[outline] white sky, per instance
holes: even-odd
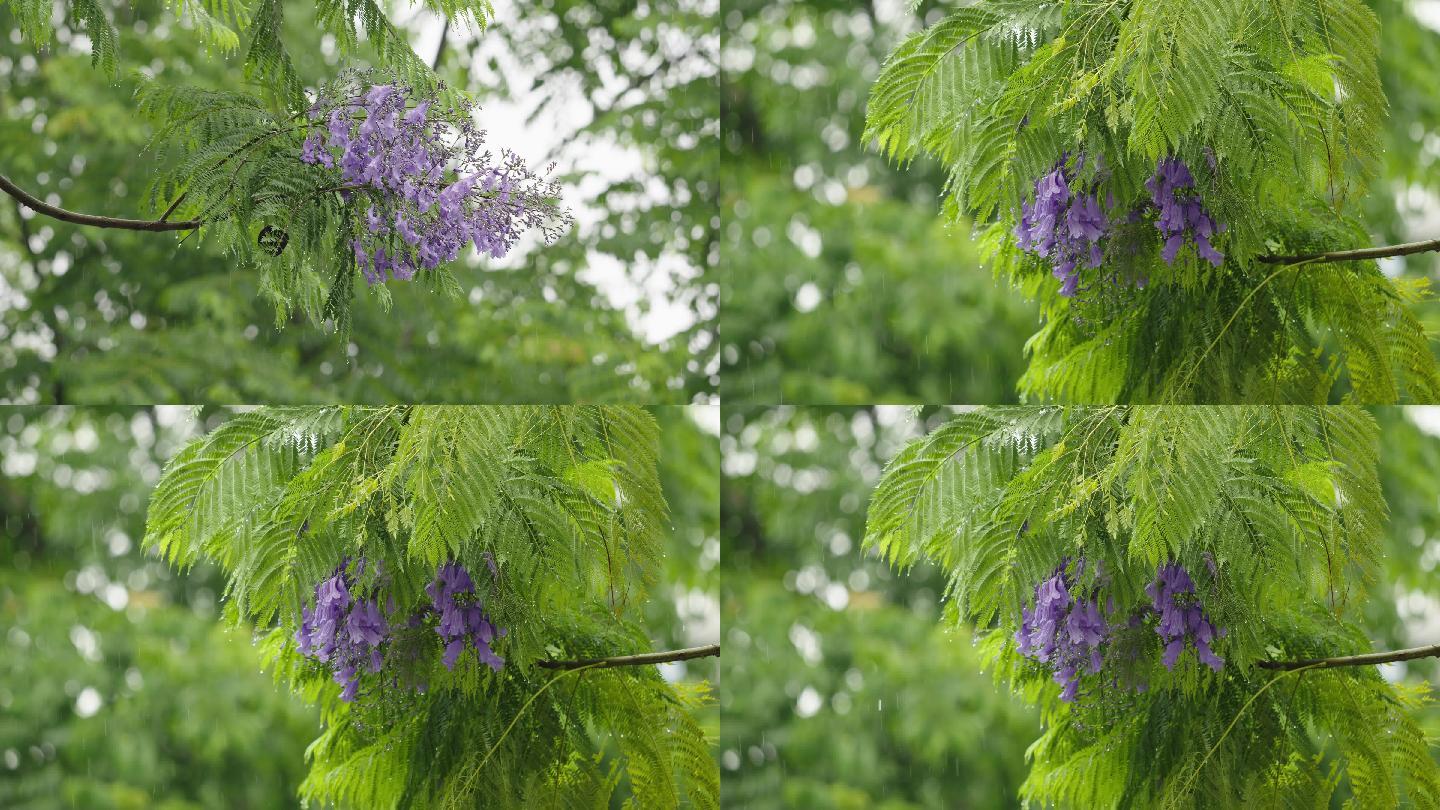
[[[604,210],[577,204],[601,190],[611,181],[644,174],[645,158],[638,150],[588,137],[579,140],[574,134],[591,121],[590,106],[581,98],[578,86],[566,88],[578,103],[551,103],[545,114],[532,121],[528,120],[538,104],[508,103],[488,99],[479,117],[493,146],[510,148],[534,164],[548,156],[558,162],[557,173],[585,174],[578,187],[566,185],[566,201],[576,216],[578,228],[591,228],[604,217]],[[671,300],[680,281],[695,270],[669,262],[658,271],[649,267],[627,268],[613,257],[592,252],[581,278],[597,287],[613,305],[626,311],[634,328],[649,341],[659,342],[691,326],[697,318],[689,308]],[[447,53],[463,52],[465,44],[479,37],[482,43],[469,69],[472,87],[505,82],[512,86],[527,87],[536,72],[507,53],[498,40],[453,25],[448,35]],[[434,56],[443,23],[442,18],[422,8],[410,21],[416,52],[428,61]],[[512,0],[495,0],[493,30],[511,20],[522,20],[524,11]],[[530,239],[502,264],[519,267],[538,240]],[[602,75],[603,92],[612,96],[626,85],[621,77]],[[665,187],[657,183],[646,189],[648,198],[662,201]],[[504,75],[489,69],[488,62],[494,59]],[[648,301],[649,311],[642,314],[637,304]]]
[[[1419,21],[1436,31],[1440,31],[1440,0],[1413,0],[1410,6],[1411,11]]]

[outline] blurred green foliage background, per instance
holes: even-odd
[[[219,606],[225,583],[217,570],[202,565],[182,575],[138,550],[149,493],[164,464],[186,439],[227,419],[228,410],[179,407],[97,409],[0,407],[0,808],[110,810],[296,807],[296,787],[307,771],[304,749],[320,732],[319,714],[264,673],[247,629],[222,625]],[[661,473],[674,527],[664,566],[646,609],[655,650],[718,641],[718,406],[655,408],[662,430]],[[667,678],[717,681],[719,664],[714,658],[667,665]],[[718,733],[719,709],[713,703],[700,719],[713,735]]]
[[[869,89],[890,49],[954,3],[920,2],[914,14],[903,0],[850,3],[831,0],[728,0],[724,5],[721,65],[723,276],[722,392],[727,402],[756,404],[991,403],[1012,401],[1026,361],[1023,344],[1038,327],[1038,309],[981,263],[966,222],[948,223],[940,210],[945,174],[925,158],[905,166],[890,165],[860,141]],[[1382,23],[1381,70],[1391,106],[1383,174],[1367,201],[1366,214],[1377,244],[1440,236],[1440,73],[1440,5],[1430,0],[1370,0]],[[1386,272],[1435,275],[1436,257],[1432,253],[1389,262]],[[1440,327],[1440,304],[1430,302],[1421,313],[1429,328]]]
[[[718,43],[711,0],[690,0],[653,7],[623,0],[587,4],[566,0],[514,3],[501,1],[492,28],[476,36],[448,28],[440,51],[442,19],[410,3],[384,3],[427,61],[439,54],[439,74],[489,105],[482,125],[511,134],[490,144],[512,147],[537,166],[555,158],[581,222],[555,245],[457,269],[465,296],[451,299],[414,284],[393,284],[394,306],[387,312],[361,288],[349,340],[297,319],[278,325],[273,308],[259,299],[255,277],[201,238],[83,228],[21,213],[14,200],[0,196],[0,402],[101,404],[481,401],[682,403],[709,399],[717,387],[716,302],[718,131],[715,65]],[[137,0],[114,6],[121,51],[121,80],[112,83],[91,66],[84,38],[61,25],[55,47],[39,54],[19,37],[9,8],[0,7],[0,170],[32,194],[81,212],[148,217],[144,191],[159,158],[143,149],[154,130],[135,111],[136,70],[169,82],[245,90],[240,56],[209,52],[170,2]],[[345,65],[311,18],[313,6],[287,3],[286,38],[308,83],[330,78]],[[554,149],[515,139],[521,119],[561,141]],[[656,307],[669,312],[659,328],[647,328]]]
[[[819,810],[1018,807],[1017,789],[1027,770],[1025,749],[1040,733],[1039,715],[981,670],[969,627],[957,626],[943,607],[944,578],[924,563],[902,575],[858,550],[870,493],[885,464],[906,441],[932,430],[948,418],[949,409],[896,407],[726,408],[722,437],[722,608],[724,635],[721,747],[723,806],[751,810],[802,807]],[[1370,586],[1365,622],[1378,650],[1440,643],[1440,408],[1382,408],[1372,411],[1382,426],[1381,477],[1391,514],[1381,577]],[[1384,667],[1385,676],[1437,684],[1437,660],[1427,659]],[[1431,707],[1421,719],[1431,735],[1440,734],[1440,707]]]

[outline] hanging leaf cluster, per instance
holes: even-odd
[[[1026,347],[1032,363],[1018,387],[1027,395],[1077,402],[1325,402],[1333,390],[1350,390],[1367,403],[1440,395],[1440,372],[1410,305],[1426,294],[1423,284],[1388,279],[1371,260],[1326,263],[1274,262],[1273,257],[1370,246],[1356,212],[1378,165],[1386,103],[1377,71],[1378,20],[1362,0],[1123,0],[1077,3],[1042,0],[987,0],[956,9],[896,47],[872,89],[865,136],[898,162],[929,155],[948,169],[947,208],[952,217],[977,222],[996,273],[1042,301],[1045,322]]]
[[[355,53],[364,42],[382,64],[399,73],[405,81],[422,84],[434,81],[429,66],[415,54],[405,33],[394,24],[383,3],[372,0],[319,0],[308,8],[288,7],[282,0],[173,0],[175,24],[191,32],[208,47],[225,56],[243,50],[245,77],[267,87],[272,94],[297,100],[303,97],[304,87],[284,38],[286,24],[317,24],[343,53]],[[56,19],[89,37],[93,65],[113,78],[119,75],[124,45],[115,25],[116,10],[96,0],[3,0],[0,8],[8,8],[18,23],[21,34],[39,49],[53,45]],[[495,13],[489,0],[426,0],[416,4],[461,26],[484,29]]]
[[[586,659],[648,651],[649,641],[639,618],[665,544],[669,521],[656,470],[658,428],[647,411],[629,407],[344,407],[266,408],[241,414],[185,447],[169,464],[149,504],[145,545],[181,569],[203,562],[219,566],[227,578],[224,614],[238,625],[253,626],[278,677],[323,706],[324,731],[312,745],[303,796],[322,803],[369,807],[563,807],[604,805],[622,782],[643,807],[716,806],[719,772],[694,710],[708,699],[704,689],[666,683],[652,666],[557,671],[537,667],[538,661]],[[351,650],[337,652],[323,624],[335,604],[342,604]]]
[[[146,154],[158,167],[149,188],[150,205],[173,219],[195,222],[201,237],[217,241],[244,267],[258,273],[261,291],[275,304],[278,324],[296,310],[345,332],[358,278],[384,306],[391,301],[387,283],[419,283],[454,297],[462,291],[450,265],[474,252],[501,258],[531,229],[552,243],[568,228],[572,216],[561,206],[559,184],[527,167],[521,155],[489,149],[473,101],[440,85],[425,88],[398,83],[394,74],[349,69],[318,89],[313,99],[279,108],[258,96],[237,91],[211,91],[156,81],[143,83],[138,93],[139,110],[153,121],[157,131]]]
[[[1022,793],[1042,805],[1089,807],[1325,806],[1342,785],[1363,807],[1434,806],[1440,801],[1440,772],[1411,713],[1427,696],[1384,680],[1372,665],[1274,672],[1255,664],[1370,652],[1357,620],[1375,578],[1387,512],[1377,475],[1377,427],[1368,413],[1348,406],[1002,408],[962,414],[902,450],[889,464],[870,504],[864,547],[902,570],[924,561],[946,573],[949,620],[973,623],[995,674],[1041,707],[1045,722]],[[1059,639],[1035,631],[1048,616],[1060,616]],[[1057,593],[1076,607],[1054,612]]]

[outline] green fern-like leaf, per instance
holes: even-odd
[[[309,749],[311,768],[301,796],[326,805],[408,808],[605,806],[626,785],[636,807],[718,807],[719,779],[711,732],[693,718],[709,692],[665,681],[652,667],[552,671],[531,666],[545,657],[591,658],[647,650],[650,640],[632,618],[665,550],[670,526],[657,468],[658,425],[646,411],[634,407],[409,407],[267,408],[241,414],[185,447],[169,464],[150,503],[145,544],[178,566],[212,562],[227,575],[226,616],[257,628],[277,677],[323,705],[325,728]],[[367,676],[360,701],[342,703],[330,670],[298,652],[293,637],[316,587],[347,559],[366,562],[354,587],[382,589],[392,635],[381,674]],[[455,560],[475,574],[477,592],[494,624],[510,631],[495,644],[509,663],[497,673],[467,653],[452,670],[441,665],[441,644],[434,628],[407,623],[430,598],[424,591],[440,563]]]
[[[1328,806],[1342,786],[1359,806],[1432,806],[1440,775],[1412,712],[1429,697],[1393,686],[1368,667],[1278,673],[1252,666],[1257,660],[1319,658],[1369,649],[1367,640],[1347,618],[1374,580],[1386,512],[1377,472],[1378,429],[1369,414],[1355,407],[1151,407],[987,409],[960,415],[898,452],[874,492],[864,545],[901,568],[926,560],[947,573],[954,614],[976,625],[985,659],[1018,691],[1040,701],[1045,729],[1029,751],[1030,769],[1021,797],[1038,805],[1092,807]],[[1020,654],[1014,636],[1040,583],[1064,567],[1069,589],[1103,598],[1110,641],[1101,666],[1082,678],[1078,701],[1062,703],[1050,668]],[[1225,664],[1214,673],[1186,651],[1172,668],[1161,664],[1161,642],[1142,609],[1159,563],[1182,563],[1194,578],[1199,604],[1224,635],[1213,641]]]

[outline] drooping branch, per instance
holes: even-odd
[[[73,212],[44,202],[15,185],[8,177],[0,173],[0,189],[27,207],[39,213],[64,222],[103,228],[154,232],[188,230],[194,230],[203,223],[198,220],[178,221],[174,222],[168,221],[163,217],[159,220],[140,220],[117,218]],[[172,212],[166,212],[166,218]]]
[[[720,644],[713,644],[696,647],[635,655],[590,659],[564,660],[545,660],[536,662],[535,667],[564,670],[587,668],[608,668],[666,663],[720,655]]]
[[[1306,668],[1332,668],[1336,667],[1373,665],[1431,657],[1440,657],[1440,644],[1392,651],[1347,656],[1291,661],[1263,661],[1255,663],[1258,668],[1274,670],[1290,670]]]
[[[1259,262],[1271,264],[1319,263],[1386,258],[1440,250],[1440,239],[1430,240],[1359,249],[1278,256],[1261,256]]]

